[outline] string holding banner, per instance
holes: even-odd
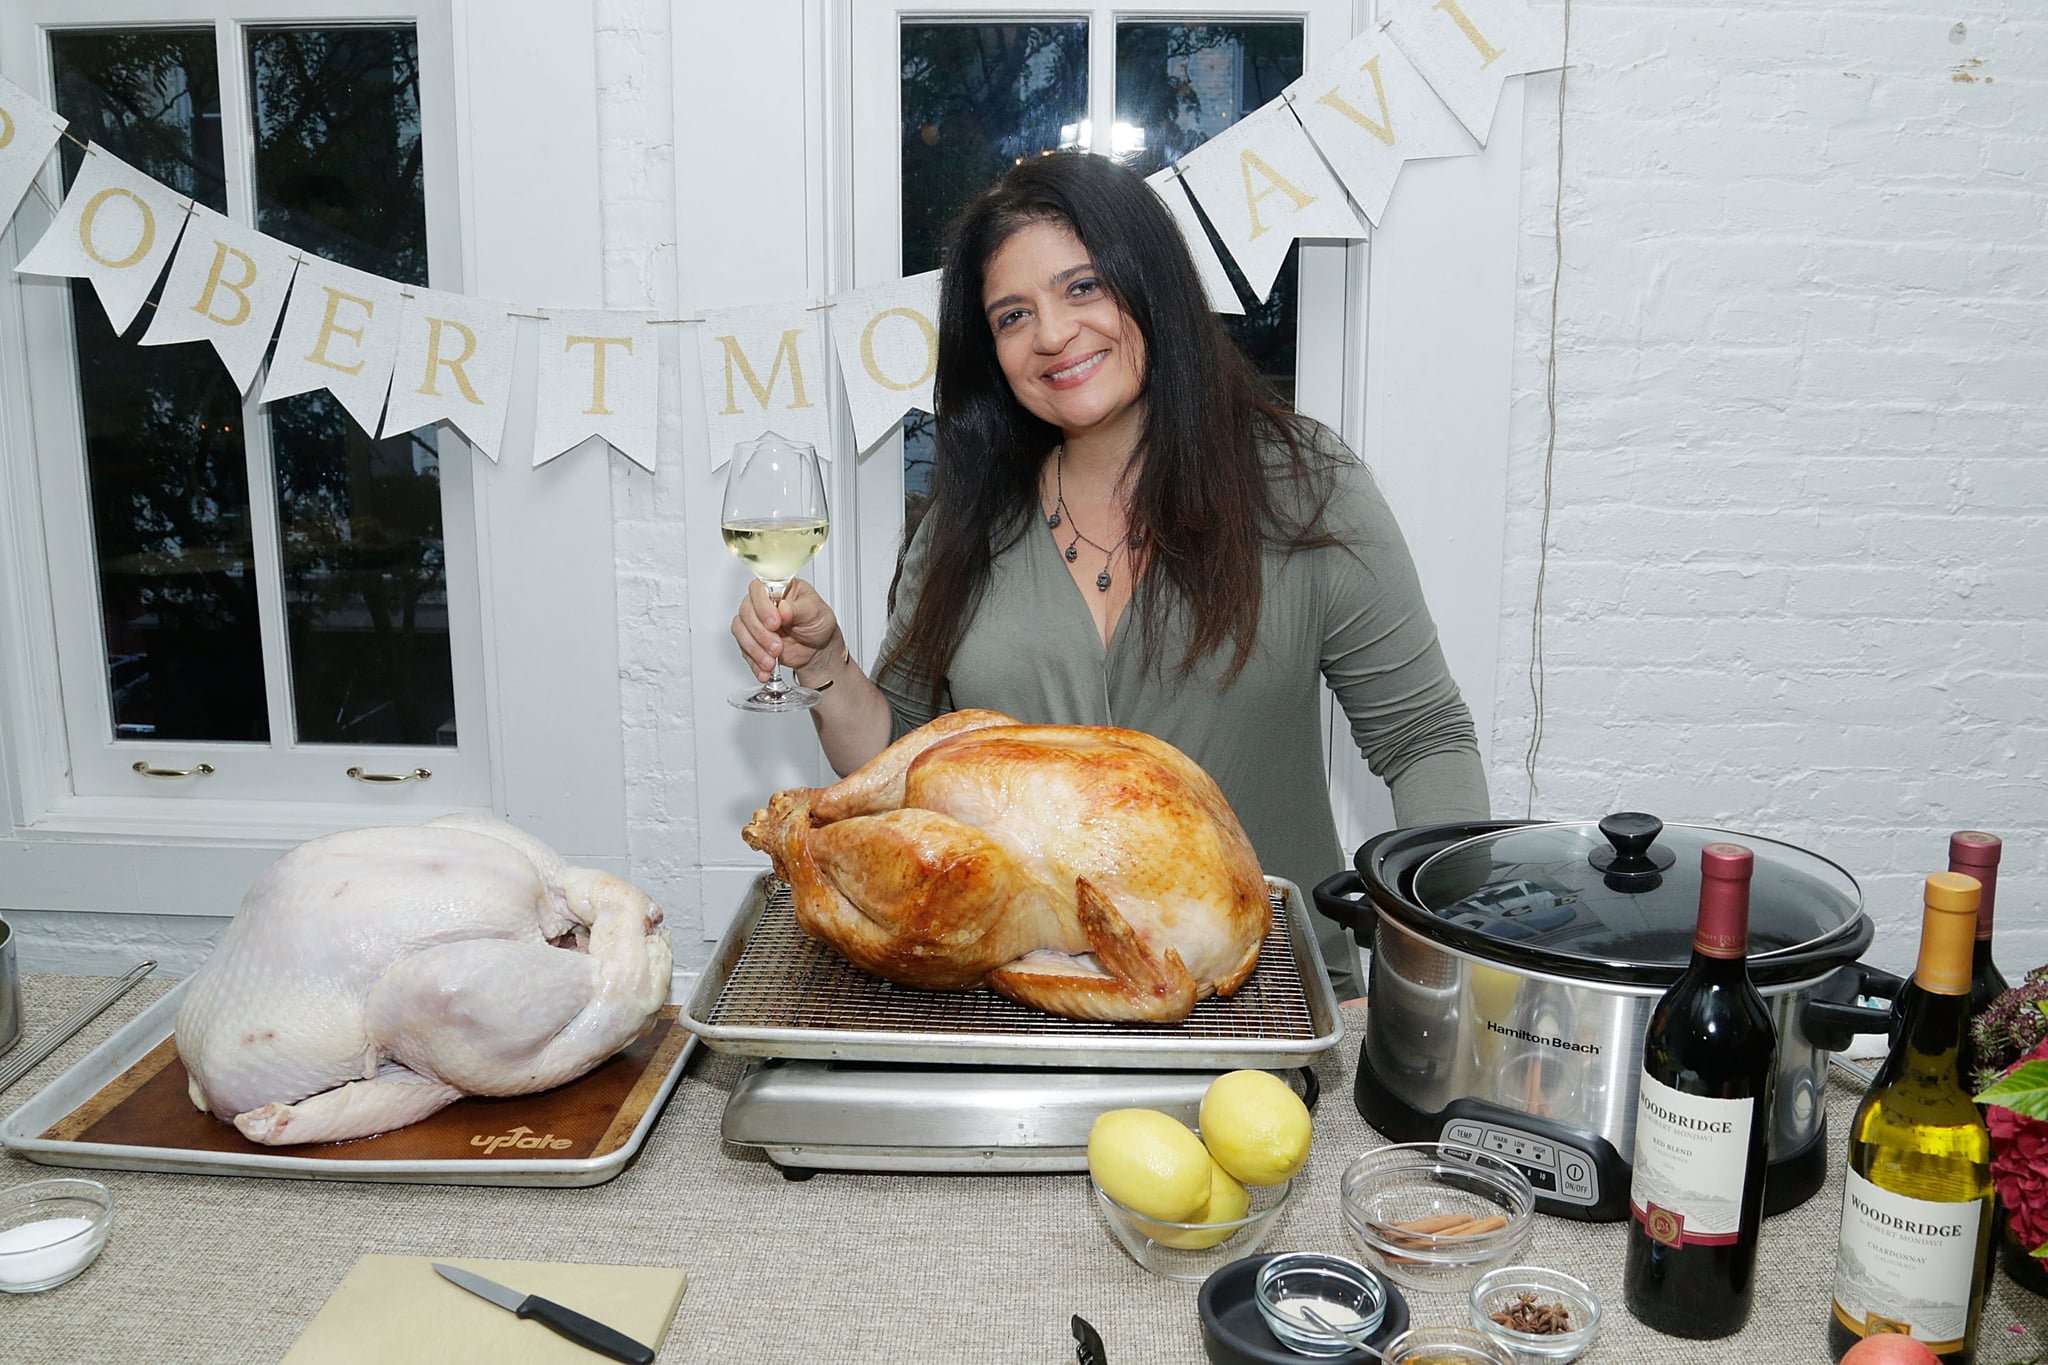
[[[542,311],[396,283],[313,255],[207,209],[94,144],[86,150],[73,184],[17,272],[89,279],[117,333],[126,331],[162,279],[163,291],[141,345],[206,340],[245,395],[269,361],[262,402],[325,387],[364,430],[389,437],[445,420],[496,461],[509,411],[518,317],[540,326],[533,462],[543,464],[597,436],[644,470],[656,467],[659,323],[692,323],[712,461],[721,465],[735,443],[771,428],[832,452],[827,384],[840,385],[859,454],[874,449],[910,408],[932,411],[940,272],[806,300],[739,306],[661,320],[642,310]],[[1408,160],[1473,154],[1484,142],[1506,78],[1562,64],[1560,16],[1521,0],[1386,0],[1382,21],[1260,108],[1148,178],[1186,240],[1214,311],[1244,313],[1219,243],[1259,299],[1266,300],[1291,243],[1303,238],[1359,239],[1383,221],[1400,169]],[[64,117],[0,77],[0,225],[12,220],[66,130]],[[826,372],[825,329],[838,365]]]

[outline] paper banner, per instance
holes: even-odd
[[[176,244],[192,202],[93,144],[87,150],[77,177],[49,229],[15,269],[21,273],[90,279],[115,333],[124,333],[148,298]]]
[[[0,229],[10,220],[51,151],[62,136],[68,121],[5,78],[0,76]]]
[[[905,410],[914,407],[931,413],[937,358],[937,329],[941,271],[932,271],[888,284],[833,296],[829,327],[844,381],[858,451],[863,453],[898,426]]]
[[[1562,65],[1563,37],[1561,14],[1538,13],[1522,0],[1392,0],[1383,12],[1385,29],[1474,138],[1483,146],[1507,76],[1557,68]]]
[[[291,248],[199,205],[195,207],[183,235],[152,319],[139,344],[158,345],[199,340],[210,341],[241,393],[246,395],[261,365],[283,309],[297,262]]]
[[[621,454],[650,472],[655,469],[658,389],[658,338],[647,311],[574,310],[553,312],[540,323],[533,463],[538,467],[595,435],[602,438]]]
[[[261,397],[267,403],[322,388],[329,390],[367,434],[378,430],[395,357],[403,293],[400,284],[321,258],[300,253],[300,263]]]
[[[517,328],[504,305],[449,292],[415,288],[402,309],[392,383],[381,435],[389,436],[445,420],[457,427],[470,443],[494,462],[499,456],[509,399]]]
[[[754,439],[771,429],[792,440],[808,442],[828,457],[831,448],[818,310],[805,300],[704,312],[705,323],[697,329],[698,354],[713,469],[723,467],[737,442]]]
[[[1401,165],[1406,160],[1474,154],[1477,148],[1454,114],[1433,92],[1424,77],[1383,32],[1374,27],[1350,41],[1332,59],[1289,86],[1284,93],[1296,116],[1360,209],[1375,227],[1381,223]]]
[[[1145,179],[1173,215],[1204,287],[1211,310],[1220,313],[1243,315],[1244,306],[1199,217],[1196,209],[1173,167],[1165,167]]]
[[[1346,193],[1284,103],[1277,99],[1181,158],[1178,169],[1260,301],[1266,300],[1291,242],[1298,237],[1351,238],[1367,236],[1367,226],[1350,206]]]

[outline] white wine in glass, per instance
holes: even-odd
[[[789,583],[826,542],[829,520],[821,468],[813,446],[768,432],[756,440],[737,444],[729,466],[721,519],[724,544],[765,584],[771,600],[780,603]],[[808,709],[819,702],[819,692],[784,682],[778,666],[766,683],[731,694],[731,705],[751,711],[780,712]]]

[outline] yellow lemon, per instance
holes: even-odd
[[[1214,1163],[1200,1139],[1180,1121],[1157,1110],[1120,1108],[1099,1115],[1092,1126],[1088,1143],[1088,1164],[1091,1175],[1109,1196],[1134,1212],[1152,1218],[1176,1222],[1190,1221],[1210,1200],[1213,1184],[1211,1173]]]
[[[1211,1191],[1205,1206],[1193,1215],[1180,1221],[1194,1223],[1228,1224],[1245,1217],[1250,1211],[1250,1195],[1246,1187],[1211,1160]],[[1229,1238],[1237,1229],[1225,1226],[1211,1230],[1147,1229],[1154,1240],[1164,1245],[1185,1249],[1207,1249]]]
[[[1260,1070],[1239,1070],[1218,1077],[1207,1090],[1200,1107],[1201,1137],[1216,1162],[1233,1177],[1250,1185],[1273,1185],[1288,1179],[1305,1163],[1311,1147],[1312,1125],[1306,1105],[1279,1076]]]

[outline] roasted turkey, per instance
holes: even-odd
[[[1067,1017],[1106,1021],[1170,1021],[1185,1018],[1202,997],[1233,994],[1252,972],[1272,917],[1268,895],[1250,842],[1212,779],[1176,748],[1141,732],[1109,727],[1027,725],[995,712],[968,710],[945,715],[900,739],[834,786],[779,791],[743,830],[747,843],[771,856],[777,875],[790,884],[799,926],[868,971],[906,985],[939,991],[987,986],[1020,1003]]]
[[[457,814],[414,827],[360,829],[308,841],[286,853],[256,880],[210,959],[190,978],[174,1034],[193,1102],[264,1145],[345,1140],[387,1131],[424,1118],[465,1095],[515,1095],[547,1089],[582,1075],[647,1032],[671,987],[671,952],[658,907],[633,885],[600,871],[569,866],[554,850],[505,821]]]

